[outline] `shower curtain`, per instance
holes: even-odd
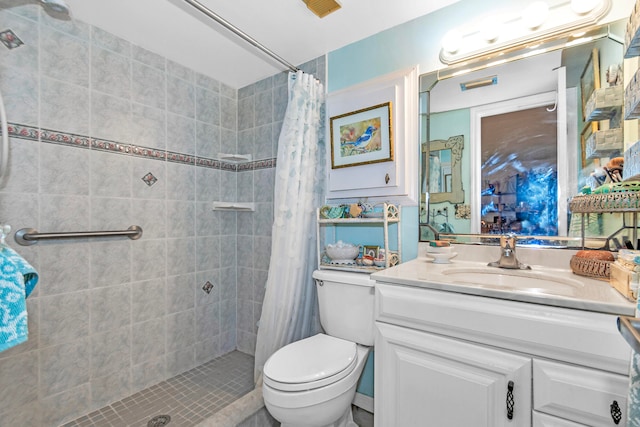
[[[271,255],[266,289],[257,336],[255,359],[255,380],[258,384],[264,364],[271,355],[280,348],[290,343],[310,336],[320,331],[315,285],[311,275],[316,265],[317,256],[315,210],[323,203],[325,174],[325,163],[323,85],[311,75],[299,71],[288,75],[288,104],[279,140],[276,170]]]

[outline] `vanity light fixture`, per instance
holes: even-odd
[[[609,25],[593,25],[582,29],[577,32],[573,29],[551,35],[541,39],[525,41],[497,51],[493,50],[482,55],[455,62],[438,71],[438,79],[445,79],[484,69],[516,60],[568,47],[582,44],[607,37],[617,41],[620,37],[612,32]]]
[[[443,47],[440,52],[440,60],[445,65],[457,65],[473,62],[480,58],[517,47],[544,42],[559,35],[582,30],[597,24],[610,10],[613,0],[536,0],[523,9],[512,10],[507,7],[492,12],[490,16],[479,16],[473,21],[452,29],[448,32],[442,41]]]

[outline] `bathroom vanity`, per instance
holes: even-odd
[[[376,319],[375,414],[377,426],[456,426],[492,427],[509,426],[526,427],[625,426],[630,349],[618,332],[616,322],[618,315],[634,315],[635,307],[605,282],[573,275],[564,262],[555,261],[567,269],[543,267],[534,264],[531,271],[507,270],[486,266],[486,261],[477,259],[498,253],[485,247],[476,249],[476,255],[456,258],[449,264],[435,264],[422,257],[372,275],[376,282]],[[569,257],[573,251],[565,250],[560,257]]]

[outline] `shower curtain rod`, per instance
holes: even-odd
[[[209,17],[250,44],[257,48],[294,72],[300,71],[297,67],[288,62],[281,57],[270,50],[250,36],[227,21],[214,12],[209,9],[196,0],[183,0],[187,3]]]

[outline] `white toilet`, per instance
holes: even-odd
[[[313,273],[317,288],[321,323],[325,332],[290,344],[275,352],[265,363],[263,371],[263,397],[268,410],[274,418],[281,422],[283,427],[355,427],[351,412],[351,403],[355,395],[357,384],[365,364],[370,348],[374,343],[374,281],[370,279],[368,274],[329,270],[318,270]]]

